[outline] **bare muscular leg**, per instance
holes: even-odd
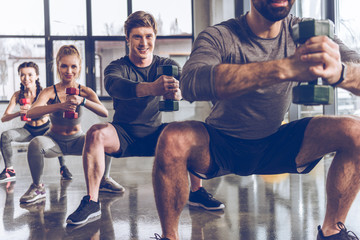
[[[296,160],[298,166],[303,165],[330,152],[336,152],[328,173],[326,186],[327,196],[327,202],[326,213],[322,228],[322,230],[325,236],[336,234],[339,230],[336,225],[337,222],[345,222],[346,217],[353,202],[360,189],[360,123],[359,119],[354,117],[319,117],[311,120],[305,132],[303,144]]]
[[[169,124],[160,135],[155,156],[153,172],[153,182],[156,204],[162,227],[163,236],[172,240],[179,239],[178,230],[178,226],[180,215],[187,201],[189,196],[188,173],[187,169],[190,168],[200,173],[206,173],[209,167],[210,162],[209,147],[209,138],[206,128],[199,122],[190,121],[192,122],[175,123]]]

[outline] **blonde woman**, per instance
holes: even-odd
[[[16,179],[16,175],[12,160],[13,156],[13,149],[11,145],[12,142],[28,142],[37,136],[43,135],[50,127],[50,123],[48,115],[39,116],[31,119],[26,117],[26,114],[32,103],[35,102],[42,89],[39,80],[39,68],[37,64],[31,61],[21,63],[18,68],[18,72],[20,79],[20,89],[13,94],[7,107],[1,119],[2,122],[6,122],[21,117],[25,124],[23,127],[12,129],[5,131],[1,134],[0,146],[5,166],[4,170],[0,174],[0,183],[4,182],[13,181]],[[59,155],[60,171],[63,179],[71,179],[72,175],[66,166],[63,158]],[[16,104],[20,104],[20,111],[14,111]]]
[[[81,85],[76,81],[80,77],[81,67],[81,58],[78,49],[73,45],[64,45],[59,50],[56,57],[56,68],[58,77],[60,82],[43,90],[36,101],[27,113],[29,117],[34,118],[47,114],[50,114],[51,125],[50,129],[42,136],[36,137],[30,142],[28,150],[28,161],[33,182],[26,193],[20,199],[20,203],[26,203],[33,202],[46,196],[44,185],[41,179],[43,173],[44,163],[44,157],[49,158],[66,155],[82,155],[83,145],[84,147],[85,136],[81,128],[82,108],[84,107],[102,117],[108,117],[108,111],[100,101],[95,92],[90,88]],[[112,185],[116,187],[116,191],[120,192],[124,191],[123,187],[110,178],[106,178]],[[77,93],[72,95],[66,93],[66,88],[71,88]],[[65,116],[64,112],[72,112],[75,114],[69,114],[70,118]],[[70,117],[76,114],[78,117]]]

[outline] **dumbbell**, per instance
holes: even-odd
[[[77,119],[78,117],[78,113],[74,111],[66,111],[63,113],[63,117],[69,119]],[[77,88],[66,88],[66,94],[71,95],[79,95],[79,89]]]
[[[161,75],[165,75],[170,76],[177,77],[179,71],[177,66],[173,65],[162,65],[157,68],[157,76],[156,78],[160,77]],[[179,109],[179,102],[171,99],[166,99],[164,100],[159,102],[159,111],[163,111],[167,112],[174,111],[178,111]]]
[[[20,105],[24,105],[31,104],[31,100],[27,98],[21,98],[23,99],[19,99],[19,103]],[[31,118],[27,118],[26,114],[21,114],[20,119],[21,117],[21,121],[31,121]]]
[[[300,84],[293,88],[293,103],[297,104],[310,105],[328,105],[333,103],[334,99],[334,88],[329,85],[319,85],[319,78],[307,83]],[[302,44],[306,42],[310,38],[316,36],[324,35],[332,39],[334,38],[334,25],[332,21],[328,20],[307,20],[297,24],[292,27],[292,35],[295,43]]]

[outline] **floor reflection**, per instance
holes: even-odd
[[[141,240],[148,239],[161,231],[154,200],[151,180],[152,158],[137,158],[113,159],[112,177],[126,187],[126,192],[120,195],[108,193],[100,195],[102,214],[100,218],[86,225],[77,227],[67,227],[65,223],[66,217],[77,208],[82,197],[85,193],[85,185],[80,157],[69,157],[68,165],[74,176],[73,181],[61,181],[58,172],[58,164],[56,159],[48,159],[45,164],[44,179],[47,193],[47,197],[42,202],[26,205],[19,205],[19,199],[29,186],[31,181],[25,159],[25,154],[19,154],[15,164],[17,168],[17,181],[8,183],[0,184],[0,239],[52,239],[102,239]],[[210,212],[196,208],[186,206],[181,217],[179,230],[181,239],[190,240],[244,239],[248,240],[301,239],[315,240],[317,225],[322,224],[322,220],[325,213],[325,175],[329,158],[324,165],[323,161],[309,174],[304,176],[287,174],[271,176],[257,176],[241,177],[231,175],[203,182],[204,186],[214,195],[226,204],[224,211]],[[358,196],[346,222],[347,227],[359,235],[360,223],[356,217],[360,209],[360,200]]]

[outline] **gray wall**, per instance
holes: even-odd
[[[194,13],[194,33],[195,39],[199,33],[204,29],[209,26],[219,23],[235,16],[235,0],[194,0],[193,3],[194,3],[193,7]]]

